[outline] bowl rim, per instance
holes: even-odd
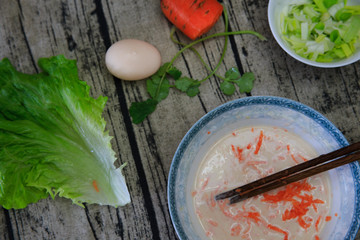
[[[306,58],[302,57],[294,52],[282,38],[280,32],[276,30],[276,19],[271,12],[273,5],[279,0],[269,0],[267,12],[268,16],[268,21],[270,28],[271,32],[277,43],[285,52],[295,59],[305,64],[316,67],[325,68],[334,68],[346,66],[356,62],[360,60],[360,50],[352,56],[349,57],[338,61],[323,63],[325,62],[318,62],[310,60]]]
[[[223,104],[208,112],[195,123],[184,136],[179,145],[175,153],[169,170],[167,190],[168,204],[171,221],[180,240],[188,239],[183,227],[180,222],[178,214],[176,210],[175,189],[175,185],[177,170],[183,155],[184,150],[188,147],[191,139],[210,121],[223,113],[239,107],[253,105],[273,105],[290,109],[298,112],[310,118],[319,124],[330,133],[339,144],[339,146],[347,146],[349,143],[339,129],[325,117],[317,111],[310,107],[299,102],[287,98],[272,96],[252,96],[248,97],[236,99]],[[345,239],[354,239],[359,229],[360,223],[360,167],[358,162],[349,163],[353,175],[355,190],[355,200],[354,213],[350,228],[347,233]]]

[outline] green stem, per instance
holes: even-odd
[[[261,40],[266,40],[266,38],[260,34],[254,31],[249,30],[245,30],[243,31],[227,32],[217,33],[213,34],[197,40],[187,45],[176,53],[176,54],[170,62],[169,66],[170,65],[171,66],[178,57],[186,50],[199,43],[207,40],[212,38],[224,36],[236,35],[245,34],[249,34],[253,35],[257,37]]]
[[[195,48],[191,47],[190,50],[194,52],[194,54],[198,57],[200,61],[203,65],[208,71],[212,71],[212,70],[208,64],[206,64],[206,63],[202,57],[199,53]],[[183,43],[178,41],[174,38],[174,35],[176,28],[174,25],[173,27],[170,34],[170,39],[176,44],[183,45],[181,46],[185,46],[187,45]],[[225,79],[222,76],[218,75],[215,73],[214,75],[223,80]]]
[[[216,73],[216,72],[220,66],[225,56],[227,50],[228,40],[228,36],[229,35],[225,36],[225,41],[223,49],[222,54],[218,63],[212,72],[206,77],[200,81],[201,83],[207,80]],[[226,9],[224,7],[225,28],[225,32],[228,32],[228,17]],[[222,78],[221,78],[221,79],[225,80]]]
[[[171,60],[166,70],[164,75],[162,76],[157,89],[155,96],[157,97],[159,93],[162,83],[165,78],[166,73],[171,67],[175,61],[185,50],[190,49],[195,45],[199,43],[207,40],[212,38],[225,36],[227,37],[232,35],[249,34],[253,35],[257,37],[261,40],[266,40],[266,38],[260,34],[254,31],[248,30],[231,32],[227,32],[227,28],[225,32],[217,33],[198,39],[180,49]],[[213,75],[219,67],[225,55],[225,51],[227,47],[227,38],[226,40],[223,52],[220,60],[218,64],[214,70],[205,79],[201,80],[201,82],[205,81]],[[227,27],[227,16],[226,19],[226,29]],[[184,44],[179,43],[183,46]],[[224,13],[225,15],[225,10]]]

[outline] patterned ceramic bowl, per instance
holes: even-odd
[[[191,190],[194,185],[196,172],[203,156],[213,144],[225,135],[239,128],[258,125],[262,126],[266,125],[284,128],[296,134],[313,146],[320,155],[348,145],[347,141],[339,130],[326,118],[314,110],[300,103],[284,98],[264,96],[258,97],[248,97],[240,99],[221,105],[204,116],[190,129],[181,142],[174,156],[170,170],[168,185],[168,203],[173,224],[180,239],[207,239],[195,214],[192,202]],[[332,192],[337,194],[332,194],[331,211],[339,213],[340,217],[328,222],[320,234],[320,239],[335,240],[354,239],[358,230],[360,222],[360,165],[356,162],[329,171]]]

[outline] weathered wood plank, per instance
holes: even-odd
[[[247,96],[237,91],[233,96],[224,96],[219,89],[221,80],[213,76],[200,87],[201,92],[198,96],[191,98],[171,88],[169,97],[160,103],[156,111],[140,125],[132,125],[128,110],[131,102],[145,100],[148,96],[144,81],[128,82],[113,78],[106,69],[104,62],[105,51],[112,43],[125,38],[135,38],[144,40],[153,44],[160,50],[164,62],[169,61],[180,48],[169,40],[171,26],[161,13],[158,0],[140,1],[85,0],[64,0],[41,2],[30,0],[6,1],[0,0],[0,22],[5,23],[0,28],[0,49],[1,57],[8,57],[22,71],[30,73],[39,71],[36,62],[38,58],[61,54],[78,60],[80,78],[88,82],[93,96],[105,95],[109,97],[104,116],[108,124],[107,128],[114,137],[113,146],[119,160],[118,165],[127,161],[128,165],[124,170],[132,200],[131,204],[121,208],[93,205],[87,205],[83,208],[71,204],[69,200],[59,198],[43,200],[22,210],[0,210],[0,239],[177,239],[168,211],[167,200],[167,177],[173,155],[179,143],[186,132],[200,117],[217,106],[231,100]],[[359,122],[360,63],[337,69],[318,69],[300,63],[286,54],[274,40],[267,23],[267,2],[254,0],[223,1],[228,10],[230,30],[255,30],[267,37],[269,41],[263,42],[250,35],[245,35],[230,37],[228,51],[218,73],[223,76],[227,69],[236,66],[243,72],[251,71],[257,77],[252,95],[275,95],[293,99],[309,105],[326,116],[343,132],[350,142],[360,141]],[[192,52],[188,51],[174,63],[184,74],[200,80],[209,73]],[[206,62],[212,67],[216,66],[224,45],[224,38],[220,37],[195,46]],[[223,17],[208,34],[224,31]],[[175,37],[184,42],[190,42],[180,32]]]
[[[108,238],[135,239],[144,238],[151,239],[153,232],[149,218],[154,213],[149,211],[143,201],[144,197],[141,185],[133,159],[129,139],[129,133],[124,123],[120,100],[114,80],[105,67],[103,59],[107,47],[104,43],[104,39],[100,30],[101,25],[99,17],[102,6],[91,1],[58,1],[40,5],[35,2],[25,1],[13,4],[11,24],[17,24],[21,27],[9,27],[9,32],[1,36],[15,36],[11,46],[2,45],[7,50],[2,52],[18,65],[26,63],[31,65],[25,67],[19,66],[19,70],[27,72],[35,72],[35,61],[40,57],[46,57],[58,54],[64,54],[68,57],[78,59],[79,76],[92,86],[91,92],[95,97],[101,94],[109,96],[105,117],[108,123],[110,134],[115,136],[114,146],[120,161],[129,163],[124,172],[129,183],[129,189],[132,194],[132,203],[125,207],[119,209],[89,205],[84,209],[74,205],[64,199],[45,200],[21,210],[10,211],[10,216],[15,238],[37,239],[41,238],[52,239],[58,238],[62,239],[76,236],[80,239],[97,239]],[[62,209],[67,209],[62,220],[58,218]],[[23,53],[24,49],[28,49],[28,55]],[[19,32],[10,32],[18,28]],[[30,61],[23,58],[27,55]],[[25,46],[20,46],[25,42]]]

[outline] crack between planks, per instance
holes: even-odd
[[[351,103],[351,108],[354,114],[358,121],[359,121],[359,117],[358,116],[357,111],[354,106],[356,105],[354,104],[353,103],[350,92],[349,93],[349,89],[344,78],[343,74],[341,74],[341,70],[337,70],[338,75],[339,74],[344,85],[345,90],[347,97],[348,98],[350,103]],[[356,76],[356,71],[355,74]]]
[[[10,240],[14,240],[15,239],[14,236],[14,232],[13,227],[11,221],[9,210],[5,209],[3,209],[4,211],[6,226],[6,227],[8,231],[9,238]]]
[[[151,221],[151,218],[156,216],[150,193],[149,186],[147,182],[141,180],[146,179],[145,169],[141,163],[141,159],[140,154],[136,140],[134,129],[131,120],[127,106],[123,87],[120,80],[119,82],[114,76],[115,87],[117,92],[121,110],[129,141],[131,150],[133,157],[135,165],[140,181],[140,186],[143,193],[144,199],[144,205],[148,213],[149,221],[153,236],[153,239],[160,239],[160,234],[158,226],[157,221]],[[108,48],[111,46],[110,36],[108,27],[104,13],[102,4],[100,0],[94,0],[96,8],[94,11],[98,19],[100,30],[101,36],[104,42],[105,47]]]
[[[165,182],[167,182],[167,177],[166,177],[162,162],[160,161],[160,157],[157,151],[155,151],[151,153],[156,156],[155,157],[159,166],[161,171],[155,171],[158,175],[159,177],[162,172],[162,178],[166,180]],[[154,137],[153,138],[154,135],[150,124],[149,127],[148,125],[151,134],[148,134],[146,138],[147,142],[151,143],[148,145],[152,146],[152,149],[157,150]],[[164,219],[167,223],[168,219],[164,210],[161,206],[160,209],[164,218]],[[159,191],[156,190],[156,194],[160,204],[164,203],[163,202],[159,194]],[[166,229],[169,237],[171,231],[168,226],[168,224],[166,224]],[[162,185],[161,181],[158,182],[163,190],[164,188],[166,193],[167,188]],[[165,204],[166,206],[166,202],[165,200]]]
[[[96,234],[96,231],[91,221],[90,213],[89,212],[88,208],[86,204],[84,204],[85,213],[88,221],[89,223],[89,225],[95,239],[96,240],[98,240],[99,239]]]
[[[19,16],[19,18],[20,28],[24,38],[25,43],[29,53],[31,60],[33,66],[37,73],[39,72],[35,62],[34,57],[31,50],[29,42],[26,35],[22,19],[21,20],[21,16]],[[22,16],[22,13],[21,14]]]

